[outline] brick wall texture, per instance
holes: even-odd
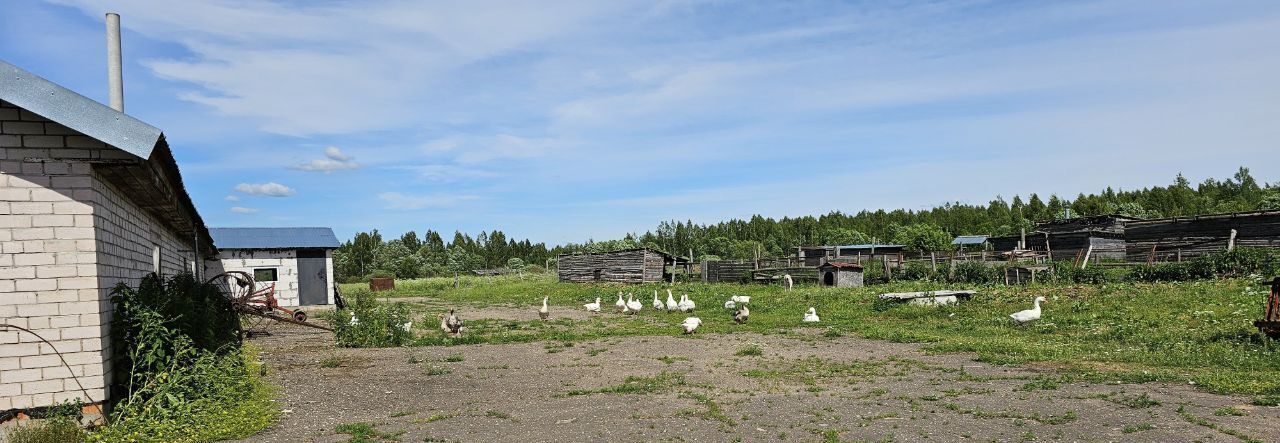
[[[95,172],[94,159],[126,159],[132,156],[54,122],[0,100],[0,321],[33,330],[52,344],[45,344],[30,334],[14,331],[0,332],[0,409],[41,407],[76,398],[86,402],[81,384],[93,401],[105,401],[110,368],[109,329],[112,308],[108,294],[119,281],[136,286],[140,279],[154,270],[169,275],[190,270],[193,251],[191,239],[180,238]],[[57,352],[67,360],[69,371],[62,363]]]

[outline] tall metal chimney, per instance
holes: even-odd
[[[106,13],[107,39],[108,70],[109,82],[109,106],[120,112],[124,112],[123,103],[123,89],[120,23],[120,16],[116,13]]]

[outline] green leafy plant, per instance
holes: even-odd
[[[89,437],[89,441],[201,442],[244,437],[254,434],[274,422],[277,412],[271,401],[274,390],[260,379],[261,370],[253,352],[241,348],[235,326],[236,315],[224,309],[226,301],[214,286],[195,281],[190,275],[177,275],[166,281],[152,275],[144,278],[137,290],[120,283],[112,292],[114,308],[112,339],[117,351],[112,365],[119,371],[113,390],[119,400],[113,408],[109,425],[94,431]]]
[[[389,347],[406,345],[413,337],[412,331],[405,326],[411,322],[408,307],[401,303],[381,303],[368,291],[353,291],[347,302],[347,308],[323,313],[320,315],[333,327],[337,344],[344,347]]]

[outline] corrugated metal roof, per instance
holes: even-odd
[[[24,70],[0,59],[0,99],[8,102],[143,159],[148,159],[161,136],[161,130],[148,124]]]
[[[986,242],[988,237],[984,235],[966,235],[962,236],[958,236],[953,240],[952,245],[973,245],[982,244]]]
[[[826,262],[818,267],[831,267],[840,268],[855,269],[859,270],[864,269],[862,265],[856,263],[846,262],[830,261],[832,262]]]
[[[283,249],[306,248],[336,248],[341,245],[331,228],[321,227],[305,227],[301,228],[209,228],[214,241],[215,246],[220,249]]]

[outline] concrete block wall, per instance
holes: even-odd
[[[93,401],[105,401],[110,367],[110,289],[121,280],[133,285],[154,268],[153,254],[159,245],[162,271],[169,273],[181,272],[193,249],[94,172],[89,160],[131,157],[64,126],[0,100],[0,321],[30,329],[51,342],[51,346],[24,332],[0,332],[0,410],[46,406],[82,397],[81,384]],[[57,353],[61,353],[71,367],[64,367]]]
[[[265,268],[277,268],[277,281],[273,282],[265,281],[255,281],[257,289],[261,289],[273,283],[275,284],[275,296],[282,306],[299,306],[297,250],[265,250],[229,249],[218,252],[222,267],[224,271],[241,271],[253,276],[254,269]]]

